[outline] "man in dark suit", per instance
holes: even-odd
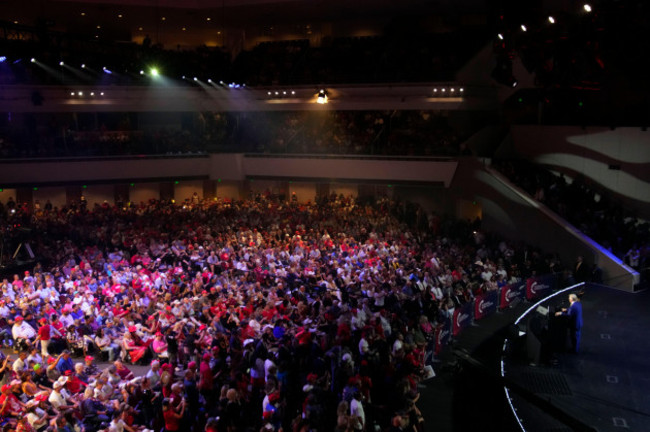
[[[578,352],[579,348],[581,333],[581,329],[583,324],[582,307],[581,303],[577,295],[573,293],[569,295],[569,300],[570,304],[569,308],[563,308],[561,312],[557,312],[556,315],[565,315],[569,317],[568,327],[572,348],[571,352],[576,353]]]

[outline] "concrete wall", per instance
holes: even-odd
[[[48,199],[49,199],[53,207],[62,207],[66,205],[66,191],[65,187],[40,187],[37,191],[33,191],[32,199],[34,203],[37,199],[38,200],[42,209],[43,209]]]
[[[91,209],[97,204],[102,205],[106,201],[109,205],[113,205],[115,202],[115,189],[113,185],[89,185],[85,188],[82,188],[82,195],[86,198],[87,204],[89,209]]]
[[[295,192],[296,195],[299,202],[314,202],[316,195],[317,187],[315,183],[307,182],[293,182],[289,184],[289,194],[291,195]]]
[[[135,183],[133,187],[129,187],[129,201],[138,204],[149,201],[151,199],[160,199],[160,187],[158,183]]]
[[[222,181],[217,183],[216,189],[217,197],[221,200],[226,199],[235,200],[239,200],[241,197],[240,193],[241,187],[240,182],[228,181]]]
[[[174,198],[178,204],[179,203],[192,198],[193,194],[196,192],[201,200],[203,197],[203,181],[198,180],[196,181],[180,181],[174,188]]]

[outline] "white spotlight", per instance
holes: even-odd
[[[78,94],[78,96],[83,96],[83,92],[79,91]]]
[[[74,96],[75,94],[75,92],[71,92],[71,96]]]
[[[464,88],[460,88],[459,90],[461,93],[464,92]]]
[[[272,94],[272,92],[268,91],[267,93],[270,97]]]
[[[36,60],[35,58],[31,58],[31,60],[29,60],[33,63],[37,61]]]
[[[82,64],[81,67],[83,69],[87,66],[84,64]]]
[[[295,91],[292,90],[291,93],[293,95],[295,95]]]
[[[104,92],[101,92],[100,95],[103,96],[104,96]]]
[[[500,40],[504,40],[504,36],[500,33],[499,32],[498,37]]]
[[[584,4],[583,9],[588,13],[592,11],[592,9],[591,5],[587,4]]]
[[[90,96],[94,96],[95,94],[96,93],[92,92],[91,91]]]
[[[434,93],[437,93],[438,91],[437,87],[436,89],[435,87],[433,90]]]
[[[208,83],[212,83],[212,80],[210,79],[207,80]]]
[[[140,75],[144,75],[144,71],[142,70],[140,70]]]
[[[198,81],[198,78],[196,77],[193,78],[194,81]]]
[[[527,27],[523,24],[520,26],[522,31],[526,32],[527,31]]]
[[[549,23],[554,24],[555,22],[555,20],[553,16],[549,16],[548,19]]]
[[[61,60],[59,63],[60,66],[63,66],[64,64],[63,60],[62,62]]]

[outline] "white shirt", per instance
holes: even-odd
[[[27,339],[31,339],[36,336],[36,332],[32,326],[24,321],[19,324],[15,323],[12,328],[12,335],[15,340],[21,338]]]

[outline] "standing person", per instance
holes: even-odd
[[[569,295],[570,308],[563,308],[561,312],[557,312],[556,315],[565,315],[569,317],[568,328],[572,347],[571,348],[571,352],[578,353],[581,335],[581,329],[583,325],[582,305],[577,295],[573,293]]]
[[[38,330],[36,341],[40,341],[41,349],[41,356],[45,359],[49,356],[49,352],[48,348],[53,335],[58,335],[60,338],[61,334],[55,328],[50,325],[47,318],[43,317],[38,321],[41,325]]]

